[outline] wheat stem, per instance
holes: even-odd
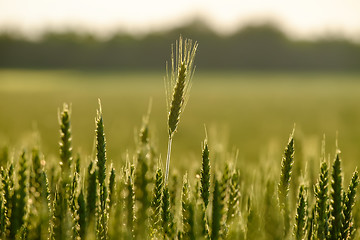
[[[172,136],[170,136],[168,140],[168,149],[167,154],[166,167],[165,176],[164,185],[166,185],[168,181],[169,170],[170,162],[171,149],[172,143]]]

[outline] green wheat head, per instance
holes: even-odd
[[[99,108],[97,112],[96,123],[96,139],[97,161],[97,174],[99,186],[100,194],[100,206],[98,209],[99,213],[98,214],[98,222],[97,227],[98,225],[97,236],[101,239],[107,239],[107,234],[108,228],[107,224],[108,220],[107,197],[108,191],[107,193],[107,188],[105,183],[106,173],[106,160],[107,162],[106,153],[106,143],[104,129],[102,109],[100,99],[99,101]]]
[[[74,219],[75,217],[76,219],[77,211],[77,205],[78,189],[80,181],[80,158],[81,157],[77,156],[74,166],[74,170],[72,174],[72,181],[70,186],[70,190],[69,203],[70,209]]]
[[[4,215],[1,216],[2,225],[0,226],[2,235],[4,238],[8,236],[10,232],[10,225],[11,227],[10,219],[12,207],[12,197],[14,193],[14,183],[13,176],[14,168],[12,162],[8,167],[7,171],[1,167],[1,171],[2,191],[2,211]]]
[[[136,206],[137,204],[136,214],[138,219],[136,232],[138,236],[139,235],[144,236],[146,229],[145,227],[146,225],[147,214],[149,206],[150,201],[149,200],[148,186],[150,182],[148,178],[149,168],[149,161],[147,152],[146,148],[141,147],[138,151],[137,156],[137,162],[134,179]]]
[[[0,218],[0,235],[2,238],[5,231],[5,229],[7,218],[6,220],[7,216],[7,210],[5,206],[5,203],[4,198],[2,194],[0,194],[0,215],[1,213]]]
[[[227,213],[229,205],[229,187],[231,176],[229,164],[226,161],[224,168],[223,174],[221,180],[219,184],[220,198],[220,202],[221,222],[220,220],[221,228],[221,238],[225,239],[228,233],[227,218]]]
[[[190,191],[190,187],[188,179],[187,173],[186,173],[183,178],[182,193],[181,197],[182,203],[182,228],[183,226],[182,233],[182,239],[191,240],[189,239],[194,240],[195,238],[195,225],[194,220],[195,222],[194,215],[194,206],[192,201],[191,200]]]
[[[307,193],[306,189],[304,185],[300,185],[298,197],[298,202],[295,219],[294,233],[296,240],[302,240],[304,237],[306,233],[306,224],[308,215],[308,211],[307,206],[308,205],[307,200]]]
[[[209,202],[210,188],[210,172],[211,168],[210,166],[209,151],[207,141],[205,139],[202,154],[202,162],[201,177],[200,182],[201,180],[200,191],[201,197],[204,203],[205,207],[206,208]]]
[[[229,222],[238,215],[240,208],[239,210],[240,198],[241,195],[240,190],[240,175],[239,171],[235,171],[232,175],[230,180],[229,187],[229,201],[227,215],[227,222]]]
[[[165,79],[165,86],[167,99],[168,121],[168,133],[169,137],[168,144],[168,149],[166,165],[165,178],[165,186],[168,180],[169,172],[171,149],[171,145],[173,136],[177,129],[181,114],[184,110],[187,101],[189,96],[189,92],[191,87],[191,82],[195,68],[194,63],[195,56],[197,48],[197,42],[193,43],[192,40],[188,39],[183,40],[181,36],[176,44],[175,54],[174,51],[174,47],[172,48],[171,63],[171,69],[169,70],[167,69],[167,75]]]
[[[45,171],[41,167],[36,178],[32,177],[31,176],[35,172],[33,171],[31,172],[30,187],[29,190],[31,194],[29,194],[29,200],[28,204],[29,210],[26,217],[27,224],[26,222],[27,239],[48,239],[50,235],[51,219],[51,213],[52,209],[51,202],[50,191],[47,176]],[[37,161],[38,155],[38,151],[34,150],[32,155],[33,163]]]
[[[161,219],[161,205],[162,201],[163,185],[163,176],[162,169],[158,168],[156,172],[155,181],[152,198],[151,205],[151,218],[150,216],[152,231],[159,231],[160,227]]]
[[[111,167],[111,169],[109,181],[109,211],[111,211],[111,209],[115,201],[115,193],[116,177],[115,168]]]
[[[171,208],[170,193],[167,185],[164,185],[163,190],[161,206],[161,218],[162,234],[165,240],[166,239],[173,239],[175,235],[175,227],[173,213],[172,215]]]
[[[127,191],[126,203],[127,215],[127,221],[128,235],[128,239],[134,239],[135,237],[135,192],[133,179],[133,175],[130,170],[128,173],[126,185]]]
[[[342,203],[343,198],[342,179],[342,175],[340,155],[339,150],[336,154],[335,160],[332,167],[333,171],[332,170],[331,192],[330,211],[331,215],[330,222],[330,239],[338,239],[341,237],[342,217],[343,201]]]
[[[30,183],[31,187],[30,190],[31,196],[34,200],[36,202],[38,201],[40,196],[41,190],[41,175],[43,170],[41,164],[40,159],[39,152],[37,149],[33,149],[32,154],[32,170],[30,173]]]
[[[294,129],[290,136],[289,141],[285,149],[281,164],[281,172],[280,181],[278,187],[278,195],[281,211],[282,209],[284,220],[284,236],[288,236],[287,235],[290,229],[290,215],[288,194],[290,189],[290,184],[292,168],[294,160]]]
[[[10,238],[14,238],[16,235],[18,230],[23,226],[24,222],[24,218],[27,211],[27,207],[28,187],[27,189],[28,183],[28,175],[27,173],[28,165],[25,151],[23,151],[20,157],[18,170],[17,172],[18,182],[18,186],[15,190],[11,200],[12,204],[10,220]]]
[[[74,214],[76,210],[77,194],[78,187],[79,183],[79,174],[75,172],[74,172],[72,180],[70,187],[70,191],[69,200],[68,198],[70,209],[72,214]]]
[[[105,185],[106,169],[106,143],[104,130],[103,117],[101,103],[99,99],[99,109],[97,110],[96,125],[96,139],[97,159],[98,177],[98,181],[100,186],[101,187]]]
[[[61,164],[64,176],[63,177],[65,181],[69,176],[69,171],[71,166],[72,160],[72,142],[71,125],[70,120],[71,114],[71,112],[68,105],[64,103],[62,111],[59,113],[60,135],[60,139],[61,139],[59,143]]]
[[[171,69],[167,73],[165,80],[166,91],[168,112],[168,129],[169,137],[172,137],[177,128],[181,113],[182,113],[185,107],[187,99],[188,99],[191,86],[191,82],[195,68],[194,64],[195,56],[197,49],[197,43],[189,39],[183,40],[181,36],[177,42],[175,51],[173,46],[172,48],[171,63]]]
[[[359,183],[359,177],[358,172],[356,169],[352,177],[348,190],[345,195],[343,207],[343,217],[342,222],[341,239],[351,239],[355,230],[353,226],[353,222],[352,211],[355,203],[356,195],[356,190]]]
[[[314,190],[316,199],[316,213],[315,220],[317,228],[316,231],[316,235],[318,239],[326,239],[328,235],[329,228],[328,223],[328,209],[329,205],[328,186],[329,179],[328,174],[329,176],[328,169],[328,165],[325,158],[321,164],[319,180]]]

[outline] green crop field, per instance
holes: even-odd
[[[179,128],[179,132],[175,139],[174,155],[184,159],[193,158],[200,150],[200,144],[205,135],[204,124],[208,131],[210,144],[216,149],[228,151],[239,150],[239,158],[251,162],[267,155],[283,145],[294,124],[296,124],[297,136],[304,143],[304,148],[311,148],[312,153],[319,152],[323,134],[327,135],[329,150],[334,150],[336,135],[338,131],[339,146],[343,152],[345,161],[352,164],[360,160],[360,110],[360,74],[306,73],[254,73],[232,72],[199,72],[195,73],[189,101]],[[99,97],[102,101],[106,126],[109,156],[115,160],[123,156],[127,149],[133,150],[135,146],[134,138],[136,129],[140,129],[142,117],[147,112],[149,100],[153,99],[150,119],[151,133],[160,153],[165,154],[167,137],[165,125],[167,119],[163,72],[120,72],[62,71],[0,70],[0,107],[2,114],[0,121],[0,143],[20,147],[36,134],[46,154],[57,154],[58,136],[58,110],[64,102],[72,105],[73,142],[75,151],[90,153],[94,145],[94,118]],[[276,151],[277,156],[281,156],[281,151]]]
[[[164,72],[131,71],[125,72],[52,70],[4,70],[0,71],[0,154],[1,171],[0,238],[16,239],[86,239],[304,239],[359,239],[360,206],[352,206],[358,182],[357,172],[353,173],[360,161],[360,73],[298,72],[203,72],[197,69],[192,81],[190,97],[173,138],[169,181],[164,180],[167,144],[169,136],[164,80]],[[62,103],[70,104],[70,113]],[[103,130],[106,137],[106,147],[103,137]],[[101,110],[97,100],[101,98]],[[151,101],[151,113],[147,114]],[[148,123],[142,119],[148,115]]]

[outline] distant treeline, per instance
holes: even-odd
[[[91,35],[72,32],[60,33],[45,33],[39,41],[33,41],[4,33],[0,35],[0,68],[59,68],[92,69],[128,70],[137,69],[149,69],[160,70],[164,69],[165,63],[169,59],[170,45],[181,35],[199,41],[199,49],[196,64],[199,69],[258,70],[321,70],[354,71],[360,70],[360,45],[343,39],[330,38],[316,41],[295,41],[290,39],[281,31],[272,25],[248,26],[229,36],[220,36],[203,25],[196,22],[187,26],[163,32],[154,32],[142,37],[135,37],[128,34],[118,33],[108,40],[100,40]]]

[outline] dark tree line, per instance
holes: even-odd
[[[129,70],[134,69],[153,69],[158,70],[164,68],[164,63],[168,60],[169,46],[181,35],[199,41],[199,50],[197,58],[197,67],[201,69],[258,70],[320,70],[353,71],[360,70],[360,45],[341,38],[331,38],[313,41],[297,41],[289,39],[283,32],[271,25],[253,26],[248,26],[229,36],[219,36],[201,23],[195,22],[190,25],[164,32],[154,32],[142,37],[136,37],[122,33],[118,33],[108,40],[100,40],[88,34],[79,34],[74,32],[58,33],[47,32],[39,41],[32,41],[4,33],[0,35],[0,68],[59,68]]]

